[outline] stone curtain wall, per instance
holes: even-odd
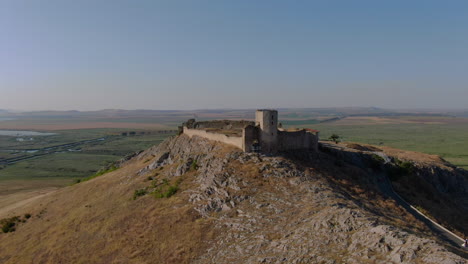
[[[255,125],[255,122],[243,120],[213,120],[211,121],[198,121],[194,123],[192,128],[199,129],[210,128],[225,129],[229,130],[230,129],[238,129],[240,130],[249,125]]]
[[[317,150],[318,146],[318,135],[308,132],[304,130],[298,131],[279,131],[278,138],[278,147],[279,151],[293,150],[298,149],[308,149]]]
[[[211,133],[204,130],[193,129],[189,129],[186,127],[183,128],[183,133],[189,136],[190,137],[194,136],[198,136],[211,140],[215,141],[232,145],[241,149],[243,149],[244,143],[243,137],[230,137],[223,134],[215,133]]]
[[[190,129],[186,127],[183,128],[183,133],[190,137],[195,136],[199,136],[211,140],[232,145],[247,152],[251,151],[251,146],[254,140],[258,139],[258,128],[253,126],[247,126],[243,131],[243,137],[228,136],[223,134],[207,132],[208,131],[197,129]],[[318,135],[304,130],[298,131],[278,131],[278,138],[277,147],[278,151],[296,150],[305,149],[318,150]]]

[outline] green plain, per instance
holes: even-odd
[[[71,183],[77,179],[87,177],[97,172],[100,168],[118,160],[124,156],[133,152],[146,149],[154,145],[158,144],[171,134],[160,134],[153,131],[149,132],[145,131],[146,134],[140,134],[141,130],[135,130],[138,135],[130,136],[121,136],[121,131],[129,131],[120,129],[82,129],[80,130],[53,131],[59,134],[52,136],[34,137],[34,141],[28,142],[17,142],[14,137],[0,137],[0,149],[6,149],[10,148],[19,149],[44,148],[56,145],[103,137],[107,140],[83,144],[73,148],[77,151],[71,152],[66,151],[59,153],[55,153],[26,160],[21,161],[17,163],[0,167],[0,181],[19,180],[41,180],[54,182],[54,186],[61,182],[65,185]],[[14,157],[12,153],[3,153],[0,157],[9,158]],[[26,155],[23,153],[18,153],[15,155]]]
[[[338,134],[343,141],[347,141],[377,145],[383,145],[401,149],[438,155],[457,166],[468,170],[468,123],[452,124],[380,124],[358,125],[340,125],[333,123],[313,124],[305,125],[308,127],[320,130],[320,139],[325,140],[329,138],[333,133]]]

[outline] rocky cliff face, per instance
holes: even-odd
[[[415,161],[413,165],[411,173],[397,177],[393,181],[393,185],[396,191],[412,204],[420,208],[438,222],[455,232],[462,237],[468,233],[468,226],[465,225],[468,223],[468,175],[467,171],[455,167],[445,162],[437,164],[430,164]]]
[[[329,155],[310,152],[297,152],[281,157],[270,157],[249,153],[243,153],[203,139],[181,136],[147,152],[140,160],[151,154],[157,157],[155,161],[138,173],[145,175],[164,166],[172,168],[166,171],[166,177],[179,177],[189,171],[196,161],[197,167],[195,174],[196,187],[190,190],[188,200],[202,217],[214,219],[213,226],[219,234],[210,244],[209,248],[193,262],[196,263],[465,263],[462,258],[448,252],[433,240],[429,232],[401,208],[379,194],[373,183],[375,179],[364,169],[339,162]],[[353,156],[355,163],[365,165],[368,161],[362,156]],[[364,201],[369,197],[374,201]]]
[[[330,153],[318,152],[294,152],[275,157],[243,152],[223,144],[196,137],[191,138],[181,135],[148,150],[125,162],[122,168],[87,182],[78,184],[38,201],[17,214],[31,212],[34,216],[13,233],[1,234],[0,262],[9,263],[31,262],[46,263],[211,263],[438,263],[467,263],[462,252],[452,253],[446,249],[455,250],[433,235],[424,225],[379,191],[374,171],[363,165],[368,161],[355,154],[351,155],[356,164],[338,158]]]
[[[465,223],[468,223],[468,171],[456,167],[436,155],[430,155],[384,147],[379,148],[355,144],[341,144],[341,145],[322,143],[321,149],[342,161],[364,169],[370,169],[375,174],[385,174],[391,179],[394,189],[409,202],[438,222],[447,227],[462,237],[468,233],[468,228]]]

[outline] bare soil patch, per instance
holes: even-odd
[[[29,204],[35,200],[45,195],[53,192],[57,190],[67,182],[67,180],[60,179],[58,180],[8,180],[0,181],[0,218],[6,215],[11,211],[25,206]]]
[[[0,218],[6,217],[11,211],[18,209],[22,207],[27,206],[35,201],[40,198],[47,195],[52,193],[59,189],[58,187],[47,187],[49,188],[44,188],[36,190],[26,191],[5,195],[0,195]]]

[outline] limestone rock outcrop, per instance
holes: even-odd
[[[366,168],[371,161],[361,154],[344,154],[349,156],[341,160],[344,164],[338,164],[333,155],[310,152],[295,153],[274,157],[253,153],[244,153],[233,148],[227,150],[225,145],[197,137],[180,136],[149,151],[144,155],[154,155],[156,161],[147,167],[154,169],[164,164],[179,163],[173,171],[168,172],[167,177],[178,177],[188,170],[189,163],[196,161],[198,168],[194,174],[197,187],[188,191],[188,200],[202,217],[214,219],[214,227],[219,233],[215,241],[211,241],[210,248],[192,263],[466,263],[465,259],[447,251],[423,226],[411,227],[418,222],[386,198],[381,196],[373,185],[375,180]],[[352,190],[358,186],[385,205],[379,208],[375,203],[368,203]],[[339,181],[351,180],[356,177],[361,177],[345,187],[340,186]]]

